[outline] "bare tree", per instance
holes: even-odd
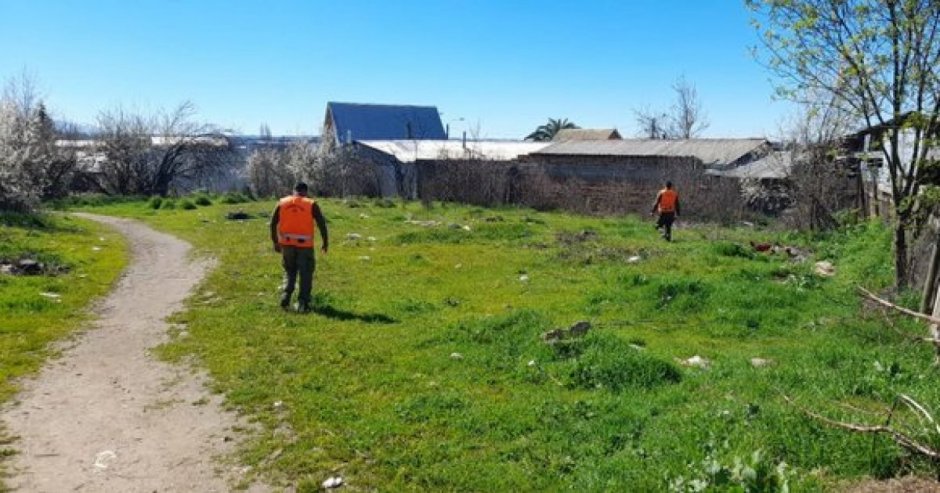
[[[683,76],[676,80],[672,86],[675,93],[676,99],[672,108],[672,113],[669,117],[669,137],[676,139],[691,139],[699,136],[709,125],[695,86]]]
[[[262,123],[259,128],[259,136],[261,139],[269,141],[272,140],[272,133],[267,123]]]
[[[665,139],[669,137],[669,119],[668,115],[662,112],[653,111],[648,108],[640,110],[634,109],[635,120],[639,128],[639,135],[643,136],[650,139]]]
[[[100,149],[106,158],[100,169],[100,188],[108,193],[123,194],[167,195],[173,186],[184,180],[195,180],[218,170],[231,162],[232,149],[229,140],[212,126],[194,121],[195,109],[191,102],[185,102],[168,112],[162,110],[152,115],[144,115],[126,111],[122,108],[101,112],[98,117]]]
[[[788,147],[787,152],[775,154],[781,167],[780,172],[787,177],[788,187],[787,192],[791,206],[786,218],[794,228],[818,231],[830,229],[838,225],[834,213],[856,205],[858,191],[855,187],[859,170],[857,164],[837,160],[844,136],[849,132],[853,120],[850,115],[829,98],[807,94],[803,99],[812,102],[803,106],[784,132],[784,139]]]

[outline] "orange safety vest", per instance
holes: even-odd
[[[306,197],[292,195],[279,200],[278,243],[283,246],[290,246],[302,248],[313,248],[315,226],[313,215],[314,200]]]
[[[678,193],[671,189],[664,189],[659,192],[659,213],[668,213],[675,212],[678,199]]]

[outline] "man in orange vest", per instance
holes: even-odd
[[[322,241],[321,252],[326,255],[328,248],[328,233],[325,219],[317,203],[312,199],[307,197],[308,187],[305,183],[300,182],[295,185],[293,194],[280,199],[274,210],[270,223],[270,232],[275,252],[282,253],[282,263],[285,274],[285,279],[280,306],[286,310],[289,306],[298,275],[300,279],[300,286],[297,309],[301,312],[310,311],[312,280],[315,267],[314,246],[314,233],[318,228]]]
[[[663,229],[663,238],[671,242],[673,221],[678,217],[680,211],[679,198],[677,193],[673,188],[672,181],[667,181],[664,189],[658,192],[651,214],[659,213],[659,217],[656,226],[656,230]]]

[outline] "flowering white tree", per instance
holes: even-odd
[[[11,210],[28,210],[34,208],[41,198],[49,198],[66,193],[76,167],[76,160],[72,151],[60,150],[56,145],[57,132],[53,121],[41,100],[30,76],[24,75],[8,81],[0,99],[0,209]]]

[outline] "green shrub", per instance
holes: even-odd
[[[238,204],[248,202],[252,199],[239,192],[229,192],[222,197],[221,202],[225,204]]]
[[[148,202],[148,206],[153,209],[160,209],[163,203],[163,198],[158,196],[153,196]]]
[[[195,198],[195,204],[199,206],[207,206],[212,205],[212,201],[209,197],[204,195],[200,195]]]
[[[176,205],[175,201],[171,199],[166,199],[168,200],[163,200],[160,209],[167,210],[172,210],[176,209]]]
[[[185,210],[192,210],[197,209],[197,205],[192,202],[191,200],[187,199],[183,199],[180,203],[180,207]]]

